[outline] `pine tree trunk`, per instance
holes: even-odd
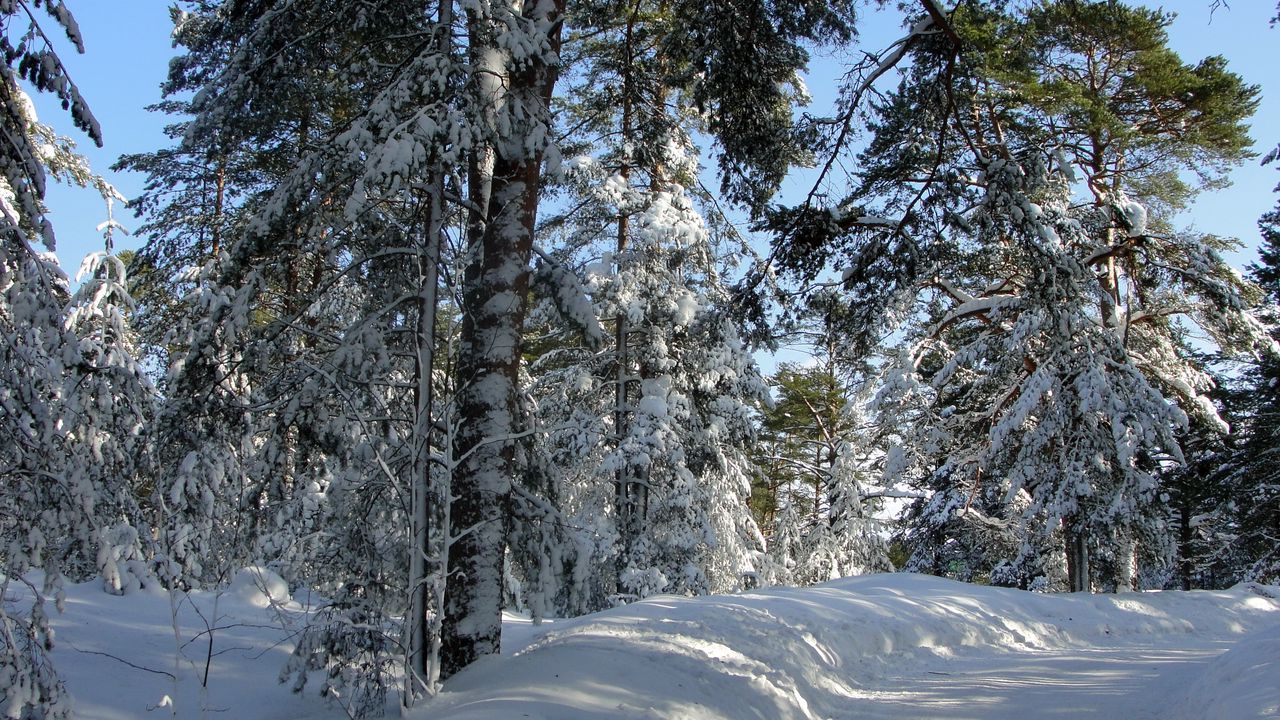
[[[635,472],[621,456],[615,473],[617,526],[621,547],[615,566],[615,590],[622,594],[624,587],[624,573],[633,563],[633,551],[643,528],[643,518],[638,516],[636,489],[633,480]],[[614,428],[617,441],[616,450],[620,451],[631,433],[631,417],[629,403],[629,387],[631,368],[628,344],[630,330],[625,310],[620,309],[615,316],[615,379]],[[628,60],[620,69],[622,86],[621,103],[621,137],[625,144],[633,143],[633,106],[635,91],[633,60]],[[615,268],[617,276],[621,278],[626,268],[630,225],[627,210],[623,208],[617,223]],[[635,59],[634,36],[636,16],[633,12],[628,17],[624,34],[624,54],[629,59]],[[623,161],[618,174],[629,185],[631,177],[630,150],[623,154]]]
[[[1081,530],[1074,529],[1069,521],[1065,530],[1067,571],[1069,588],[1069,592],[1086,592],[1091,589],[1090,578],[1090,562],[1088,548],[1087,534]]]
[[[1124,536],[1116,545],[1116,592],[1129,592],[1137,589],[1137,543],[1132,537]]]
[[[617,528],[621,541],[621,549],[616,562],[616,588],[619,593],[623,586],[623,575],[631,563],[631,556],[639,531],[631,484],[632,469],[620,456],[615,473],[615,508],[617,519]],[[626,313],[620,310],[615,317],[615,366],[614,431],[616,438],[615,448],[622,456],[622,446],[631,433],[628,386],[630,371],[628,344],[628,325]],[[616,247],[616,270],[619,277],[623,274],[629,229],[629,217],[624,214],[618,219]],[[624,75],[623,124],[624,138],[629,133],[630,99],[626,95],[627,82]],[[624,164],[620,174],[625,180],[629,178],[629,167]]]
[[[459,392],[448,553],[449,572],[442,629],[441,677],[447,678],[484,655],[500,652],[504,562],[510,522],[510,494],[516,471],[515,442],[519,435],[518,379],[530,276],[529,268],[540,180],[542,150],[529,151],[524,134],[539,130],[537,117],[493,146],[493,169],[482,231],[472,222],[462,297],[462,326],[457,373]],[[488,103],[525,102],[530,111],[547,113],[556,69],[538,61],[527,62],[518,72],[506,72],[507,61],[495,46],[472,46],[473,57],[482,56],[484,64],[475,73],[507,79],[505,89],[481,87],[492,95],[481,100]],[[558,54],[562,0],[544,0],[523,8],[550,27],[552,50]]]
[[[1191,504],[1188,499],[1189,492],[1183,491],[1179,511],[1178,569],[1182,590],[1192,590],[1193,559],[1192,555],[1193,551],[1192,543],[1193,537],[1191,522]]]

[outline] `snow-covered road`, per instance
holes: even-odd
[[[944,661],[927,668],[913,669],[884,679],[876,684],[880,689],[866,688],[839,718],[866,720],[1019,720],[1085,719],[1162,720],[1180,716],[1176,704],[1184,690],[1232,643],[1220,642],[1190,650],[1166,648],[1094,648],[1066,651],[1026,651]]]

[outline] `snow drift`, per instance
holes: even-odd
[[[936,674],[952,660],[968,658],[997,663],[1029,656],[1113,647],[1121,656],[1135,648],[1199,650],[1198,658],[1211,657],[1232,639],[1249,648],[1250,633],[1280,626],[1280,603],[1245,586],[1224,592],[1047,595],[963,584],[926,576],[897,574],[845,579],[809,589],[781,589],[698,599],[660,597],[555,626],[512,656],[475,665],[452,680],[420,717],[478,720],[482,718],[664,718],[787,719],[867,716],[869,698],[887,688],[909,695],[914,689],[896,682],[913,671]],[[1198,707],[1207,714],[1236,696],[1235,660],[1228,655],[1212,687],[1199,688]],[[1260,663],[1251,670],[1255,680],[1280,673],[1279,655],[1237,649],[1241,656]],[[1168,696],[1168,687],[1158,686],[1161,696],[1133,699],[1145,707],[1190,708],[1185,697]],[[1274,682],[1252,687],[1259,708],[1280,696]],[[876,717],[914,717],[910,702],[901,702]],[[965,692],[957,687],[956,700],[963,707]],[[949,717],[970,717],[950,710]],[[987,711],[973,717],[995,717]]]

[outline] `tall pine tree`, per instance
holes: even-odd
[[[917,505],[917,536],[933,547],[963,531],[968,547],[986,557],[983,570],[1022,585],[1062,575],[1047,548],[1064,545],[1071,588],[1128,586],[1136,547],[1160,537],[1156,470],[1163,461],[1182,461],[1174,432],[1189,415],[1216,420],[1207,377],[1187,348],[1180,322],[1194,323],[1226,350],[1250,350],[1259,340],[1258,329],[1245,312],[1250,292],[1221,260],[1222,241],[1172,230],[1165,220],[1196,189],[1179,180],[1183,170],[1215,183],[1223,169],[1248,157],[1244,119],[1256,104],[1256,92],[1213,58],[1188,66],[1166,47],[1167,15],[1114,2],[1060,2],[1014,11],[966,4],[944,18],[932,6],[897,47],[914,58],[901,86],[879,103],[859,180],[848,195],[826,208],[815,194],[801,207],[775,212],[770,224],[782,234],[777,257],[803,279],[833,265],[844,268],[843,285],[860,299],[854,334],[870,339],[905,326],[913,348],[896,366],[892,387],[907,394],[883,403],[928,402],[903,466],[935,494]],[[878,68],[848,92],[861,97]]]

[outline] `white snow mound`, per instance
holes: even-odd
[[[285,605],[291,601],[287,582],[276,573],[262,566],[250,566],[238,570],[229,588],[230,592],[251,606],[262,608]]]
[[[1252,635],[1248,642],[1239,644],[1213,660],[1189,688],[1181,702],[1171,704],[1180,714],[1171,715],[1174,720],[1238,720],[1248,718],[1280,718],[1280,626],[1275,626]]]
[[[1069,681],[1055,674],[1064,667],[1107,681],[1088,664],[1099,663],[1144,707],[1169,703],[1169,672],[1198,668],[1232,644],[1241,645],[1258,629],[1280,627],[1280,603],[1243,587],[1224,592],[1047,595],[971,585],[920,575],[893,574],[844,579],[808,589],[771,589],[737,595],[696,598],[658,597],[584,618],[556,623],[513,655],[476,664],[448,681],[442,693],[415,716],[435,720],[518,718],[683,718],[696,719],[903,718],[946,717],[1024,717],[1017,688],[997,687],[1006,702],[998,708],[981,706],[981,695],[963,684],[984,689],[1009,677],[1002,664],[1020,673],[1026,657],[1045,664],[1043,688],[1024,697],[1033,714],[1044,693],[1072,692]],[[1280,698],[1274,683],[1257,682],[1259,695]],[[930,681],[940,683],[930,698],[922,687]],[[1027,688],[1040,681],[1028,672]]]

